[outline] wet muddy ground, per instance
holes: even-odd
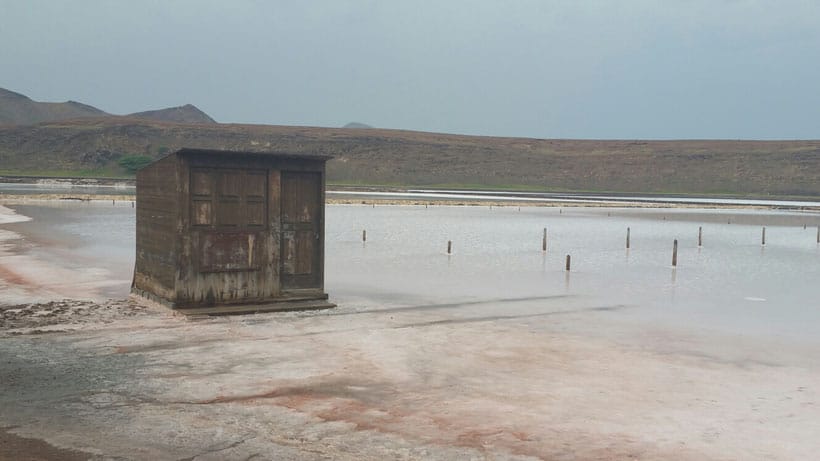
[[[324,312],[252,315],[190,320],[153,306],[132,311],[129,303],[90,304],[78,319],[59,303],[25,307],[53,321],[7,324],[0,339],[0,370],[4,378],[0,418],[10,434],[44,441],[58,448],[86,452],[91,459],[753,459],[810,459],[816,453],[820,416],[817,367],[766,361],[763,350],[772,344],[741,347],[724,338],[659,330],[643,331],[637,338],[599,338],[593,331],[617,328],[616,306],[595,306],[569,311],[561,310],[559,298],[487,301],[506,310],[504,316],[473,313],[478,304],[376,307],[345,306]],[[691,347],[691,343],[708,343],[726,350],[718,354]],[[780,354],[802,352],[780,343]],[[817,352],[801,351],[816,365]]]

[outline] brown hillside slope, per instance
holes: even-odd
[[[212,124],[217,122],[204,112],[199,109],[196,106],[189,104],[182,106],[156,110],[134,113],[127,116],[128,117],[152,120],[181,123],[199,123]]]
[[[46,121],[71,119],[85,117],[98,117],[108,115],[103,111],[91,106],[72,101],[58,103],[36,102],[26,96],[15,92],[0,88],[0,124],[31,124]]]
[[[24,127],[0,127],[0,170],[73,170],[101,168],[115,163],[118,157],[128,154],[142,154],[154,157],[182,146],[327,154],[335,157],[328,165],[329,180],[356,183],[422,185],[480,185],[490,187],[521,187],[546,190],[603,191],[660,193],[793,195],[820,196],[820,141],[609,141],[553,140],[466,136],[379,129],[345,129],[279,126],[215,124],[211,125],[173,124],[123,118],[58,122]]]

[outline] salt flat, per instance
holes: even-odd
[[[191,320],[155,306],[137,306],[128,301],[104,301],[107,292],[122,300],[128,283],[88,285],[85,295],[93,301],[4,303],[0,347],[1,404],[0,426],[15,434],[110,459],[810,459],[818,450],[820,353],[817,343],[816,280],[820,255],[815,240],[816,215],[767,211],[733,212],[725,225],[722,210],[606,210],[537,208],[329,206],[328,211],[326,288],[339,307],[329,311],[236,316]],[[93,233],[110,209],[108,234],[127,235],[128,211],[110,205],[92,210],[96,225],[85,225],[83,203],[54,223],[49,239],[26,240],[31,222],[11,225],[23,240],[0,256],[0,265],[15,256],[50,264],[26,279],[42,286],[16,284],[23,296],[46,288],[53,297],[62,295],[60,286],[49,284],[49,273],[83,257],[83,267],[105,279],[130,262],[125,253],[105,249],[134,243]],[[673,237],[681,241],[679,266],[672,270],[669,260]],[[759,245],[760,218],[768,223],[769,242]],[[542,228],[548,227],[548,253],[540,252]],[[573,254],[573,271],[563,272],[564,255]],[[623,248],[626,226],[633,232],[630,251]],[[704,247],[696,246],[697,227],[704,227]],[[446,240],[454,241],[454,255],[445,254]],[[361,243],[361,229],[367,229],[368,243]]]

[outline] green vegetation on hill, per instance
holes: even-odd
[[[127,155],[119,158],[118,162],[119,166],[123,168],[128,174],[134,174],[140,169],[150,164],[153,160],[151,157],[144,155]]]

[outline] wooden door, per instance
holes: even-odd
[[[322,288],[322,250],[323,238],[322,231],[321,174],[315,173],[282,171],[281,176],[281,223],[282,227],[281,250],[281,285],[283,290]]]

